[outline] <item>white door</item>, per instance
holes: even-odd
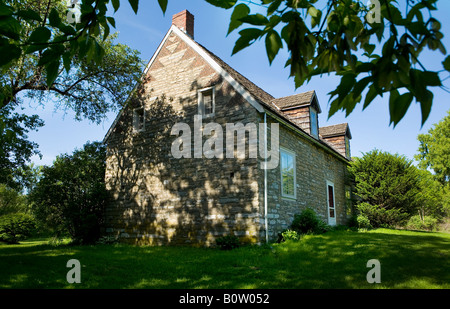
[[[332,226],[336,225],[336,214],[335,207],[334,188],[334,184],[331,182],[327,181],[327,202],[328,220],[328,224]]]

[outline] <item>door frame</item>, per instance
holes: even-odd
[[[327,179],[326,183],[327,207],[327,212],[328,224],[332,226],[335,226],[336,224],[336,211],[335,194],[335,190],[334,183],[328,180]],[[334,216],[332,218],[330,215],[330,204],[329,187],[332,187],[332,194],[333,199],[332,203],[333,207],[331,207],[333,211]]]

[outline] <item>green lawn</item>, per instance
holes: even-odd
[[[10,245],[0,244],[0,288],[151,288],[221,289],[270,288],[424,288],[450,288],[450,234],[442,233],[413,232],[381,229],[365,232],[336,231],[314,236],[306,236],[299,242],[292,242],[267,246],[249,246],[229,251],[214,249],[183,247],[141,247],[126,245],[71,246],[66,245],[54,246],[48,244],[46,240],[25,241],[18,245]],[[78,259],[81,263],[81,284],[68,284],[65,276],[69,270],[66,266],[68,259]],[[381,264],[381,284],[369,284],[365,277],[370,268],[365,267],[369,259],[378,259]]]

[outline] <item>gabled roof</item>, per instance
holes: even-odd
[[[314,90],[302,93],[284,97],[272,100],[274,104],[281,110],[288,110],[288,109],[301,107],[313,105],[316,108],[317,112],[321,113],[321,109],[317,99],[316,94]]]
[[[320,135],[324,138],[339,136],[343,136],[345,135],[350,139],[352,138],[349,127],[348,123],[344,123],[340,124],[323,127],[320,127],[319,130]]]
[[[175,26],[172,25],[143,72],[143,76],[145,76],[159,53],[162,47],[173,31],[176,34],[198,53],[214,69],[239,93],[259,112],[267,112],[292,127],[299,132],[306,138],[326,149],[330,150],[341,158],[348,160],[327,143],[322,140],[313,137],[293,122],[283,113],[282,109],[286,109],[292,107],[300,101],[304,104],[315,104],[318,112],[321,112],[316,96],[315,91],[311,91],[281,98],[277,99],[256,85],[241,74],[232,68],[220,58],[206,48],[195,41],[188,35]],[[106,143],[109,137],[127,105],[125,103],[125,108],[119,113],[102,141]],[[135,89],[129,96],[130,98]]]

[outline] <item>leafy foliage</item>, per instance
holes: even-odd
[[[358,219],[358,224],[363,228],[395,227],[400,226],[404,224],[405,220],[407,220],[409,215],[401,209],[396,208],[388,209],[381,207],[377,205],[372,205],[364,202],[357,204],[357,209],[359,213]]]
[[[378,96],[389,95],[389,109],[391,121],[395,125],[399,123],[414,100],[421,105],[422,125],[427,119],[432,106],[433,94],[428,88],[442,86],[441,79],[437,72],[427,70],[420,61],[420,55],[426,48],[446,54],[446,50],[441,41],[444,35],[440,32],[441,24],[431,14],[436,8],[437,0],[411,1],[382,0],[375,2],[373,6],[366,6],[364,1],[350,0],[337,0],[327,1],[324,9],[317,6],[324,3],[314,0],[293,1],[289,0],[261,0],[261,5],[267,9],[266,14],[251,14],[248,4],[235,1],[230,23],[229,34],[243,25],[251,27],[239,31],[239,37],[233,50],[233,54],[247,47],[265,37],[265,45],[269,61],[271,64],[281,48],[287,47],[290,57],[286,63],[297,88],[315,76],[333,73],[341,77],[339,86],[331,93],[329,117],[341,109],[349,115],[358,103],[363,103],[363,110]],[[442,62],[444,70],[450,71],[450,56]]]
[[[294,215],[294,219],[291,225],[291,229],[299,233],[304,234],[309,234],[311,233],[316,234],[325,233],[327,228],[325,223],[318,217],[314,210],[307,208],[299,214]]]
[[[21,212],[25,212],[27,208],[27,201],[25,196],[20,194],[20,193],[4,184],[0,184],[0,216]]]
[[[294,230],[290,229],[286,229],[288,230],[282,232],[281,234],[281,238],[280,242],[289,241],[297,241],[301,238],[298,232]]]
[[[9,187],[21,190],[23,186],[17,178],[23,178],[21,172],[28,169],[27,165],[32,155],[40,155],[36,143],[28,141],[27,133],[36,130],[44,124],[37,115],[30,116],[13,113],[12,106],[8,106],[0,109],[0,144],[2,145],[0,149],[0,183],[7,184]]]
[[[361,201],[372,205],[376,205],[387,210],[392,209],[399,209],[406,213],[411,213],[415,210],[417,206],[415,198],[419,188],[419,183],[418,170],[412,163],[403,156],[396,154],[395,155],[377,150],[366,153],[360,158],[355,158],[349,167],[349,171],[354,178],[355,182],[355,194]]]
[[[216,240],[216,244],[223,250],[231,250],[239,247],[240,245],[240,243],[239,238],[233,235],[226,235],[228,236],[218,237]]]
[[[106,151],[104,146],[98,142],[85,144],[83,149],[74,151],[72,155],[65,154],[58,156],[53,165],[43,168],[42,177],[30,196],[33,203],[33,210],[38,220],[44,223],[48,228],[52,229],[57,236],[69,234],[74,242],[85,244],[94,242],[99,238],[105,204],[107,200],[107,193],[104,182]]]
[[[414,157],[419,161],[419,166],[424,169],[431,168],[434,172],[438,180],[444,185],[450,183],[450,111],[448,111],[447,116],[442,119],[439,123],[435,124],[433,128],[429,130],[427,134],[420,134],[418,138],[420,145],[418,150],[419,154]]]
[[[11,244],[15,244],[22,240],[31,235],[35,228],[36,227],[35,220],[31,215],[23,213],[15,213],[0,217],[0,240]]]
[[[239,37],[233,50],[233,54],[251,45],[257,40],[264,39],[269,62],[272,63],[282,48],[286,47],[290,56],[286,63],[297,88],[318,75],[333,73],[341,77],[339,86],[331,93],[329,117],[341,109],[349,115],[358,103],[363,103],[363,110],[378,96],[389,95],[389,113],[394,127],[403,118],[413,101],[421,105],[422,125],[428,119],[434,97],[429,88],[442,86],[442,79],[436,71],[427,70],[420,61],[423,50],[439,51],[446,56],[446,50],[442,42],[441,23],[431,15],[437,8],[437,0],[405,1],[380,0],[369,6],[362,0],[331,0],[322,2],[317,0],[263,0],[259,2],[231,0],[224,1],[204,0],[212,5],[232,11],[228,34],[243,26],[250,26],[239,31]],[[0,65],[4,71],[15,67],[22,62],[23,56],[34,55],[41,77],[45,77],[45,87],[54,88],[62,66],[68,74],[76,64],[76,59],[85,59],[87,63],[101,65],[105,49],[101,42],[109,36],[111,26],[115,28],[115,19],[107,14],[109,3],[115,12],[120,8],[121,0],[83,0],[79,6],[81,15],[78,23],[68,22],[68,9],[61,0],[55,1],[35,0],[33,4],[16,0],[0,4],[0,51],[2,55]],[[2,94],[0,101],[11,100],[14,91],[4,82],[7,95]],[[256,4],[266,9],[266,13],[251,14],[250,4]],[[127,0],[135,13],[139,11],[139,0]],[[450,72],[450,56],[442,60],[443,69]],[[161,10],[166,13],[168,0],[157,0]]]
[[[431,216],[427,216],[421,217],[420,215],[416,215],[411,217],[406,225],[407,229],[422,230],[427,230],[431,231],[436,230],[437,224],[437,219]]]

